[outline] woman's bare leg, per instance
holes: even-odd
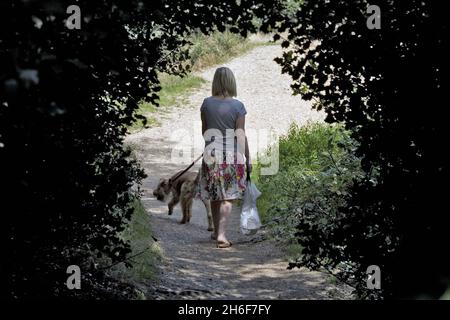
[[[213,221],[214,229],[212,236],[213,239],[217,239],[218,232],[219,228],[220,216],[220,206],[221,202],[219,201],[211,201],[211,208]]]
[[[227,222],[231,212],[232,208],[232,202],[228,201],[224,200],[226,201],[220,201],[219,204],[220,217],[218,225],[217,237],[217,241],[220,242],[226,242],[228,241],[226,237],[226,230]]]

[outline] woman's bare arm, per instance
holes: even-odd
[[[236,123],[236,134],[237,138],[238,150],[240,151],[244,150],[246,161],[248,168],[251,172],[251,163],[249,151],[248,140],[245,133],[245,116],[241,116],[237,118]]]
[[[204,135],[204,134],[207,129],[206,125],[206,121],[202,112],[201,113],[202,129],[202,135]]]

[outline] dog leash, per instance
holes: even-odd
[[[191,163],[188,167],[178,174],[177,175],[174,179],[171,179],[171,183],[173,183],[180,177],[185,173],[198,161],[203,157],[203,152],[198,158]]]

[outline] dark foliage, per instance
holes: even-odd
[[[326,110],[328,122],[343,122],[360,145],[358,149],[367,178],[355,185],[346,207],[341,209],[341,214],[333,219],[333,228],[320,228],[308,219],[300,220],[297,236],[300,244],[305,247],[303,258],[296,264],[317,268],[324,266],[330,269],[338,267],[342,269],[340,276],[355,285],[360,297],[411,298],[424,297],[439,298],[450,284],[450,264],[446,256],[448,251],[448,210],[444,210],[447,199],[448,157],[446,152],[448,119],[445,112],[448,91],[448,11],[441,1],[324,1],[306,1],[294,18],[284,21],[278,30],[289,32],[282,45],[290,48],[278,61],[285,72],[291,75],[294,81],[292,88],[306,99],[314,99],[317,108]],[[370,265],[380,265],[382,277],[382,291],[366,290],[366,268]],[[381,29],[369,30],[366,25],[368,3],[381,7]],[[371,173],[375,167],[378,171],[377,184],[372,178]]]
[[[70,1],[26,0],[0,2],[0,175],[3,188],[1,198],[0,250],[1,296],[11,298],[64,296],[69,294],[64,285],[67,265],[77,264],[93,276],[84,283],[93,283],[98,272],[92,271],[91,258],[94,253],[118,262],[129,253],[129,245],[117,237],[132,213],[132,202],[139,195],[136,187],[144,174],[123,146],[123,137],[129,125],[139,117],[134,114],[141,98],[156,104],[160,87],[156,72],[184,73],[186,35],[196,28],[207,34],[215,27],[222,31],[230,23],[233,31],[245,35],[254,29],[253,16],[259,17],[261,30],[288,30],[288,38],[281,44],[292,49],[277,61],[294,79],[293,89],[307,99],[316,99],[317,107],[326,110],[328,122],[344,122],[360,145],[358,149],[366,173],[377,167],[379,175],[375,184],[369,175],[356,185],[340,215],[325,229],[317,228],[313,220],[302,220],[298,226],[299,241],[305,248],[301,264],[314,268],[350,266],[339,274],[355,284],[361,296],[379,296],[365,289],[365,271],[368,265],[380,265],[382,272],[382,294],[386,297],[440,296],[449,283],[450,264],[445,259],[447,239],[444,184],[448,176],[444,107],[448,69],[448,21],[443,3],[428,1],[372,1],[382,9],[382,30],[369,30],[366,26],[368,1],[306,1],[295,16],[292,12],[284,19],[282,1],[139,1],[77,1],[83,17],[81,30],[68,30],[64,23]]]
[[[130,252],[129,245],[118,237],[132,213],[132,200],[139,196],[136,187],[145,174],[123,148],[123,138],[128,126],[139,117],[134,114],[141,99],[156,104],[160,88],[156,71],[184,74],[185,70],[180,62],[186,58],[185,35],[197,28],[208,34],[214,26],[223,31],[226,24],[234,24],[234,32],[238,31],[245,35],[254,28],[251,22],[253,8],[263,16],[271,11],[254,8],[254,1],[228,2],[217,5],[216,1],[162,1],[82,1],[2,1],[0,5],[0,175],[3,188],[0,199],[2,216],[0,232],[2,258],[0,262],[1,296],[11,298],[64,296],[70,294],[65,286],[67,265],[79,264],[85,277],[92,268],[92,254],[119,262]],[[70,30],[65,26],[66,8],[74,3],[81,8],[81,29]]]

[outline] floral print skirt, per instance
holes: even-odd
[[[227,200],[242,199],[244,193],[247,185],[246,181],[247,177],[245,164],[234,161],[230,163],[225,162],[219,163],[212,157],[207,161],[203,160],[200,170],[200,174],[197,186],[196,197],[205,200]]]

